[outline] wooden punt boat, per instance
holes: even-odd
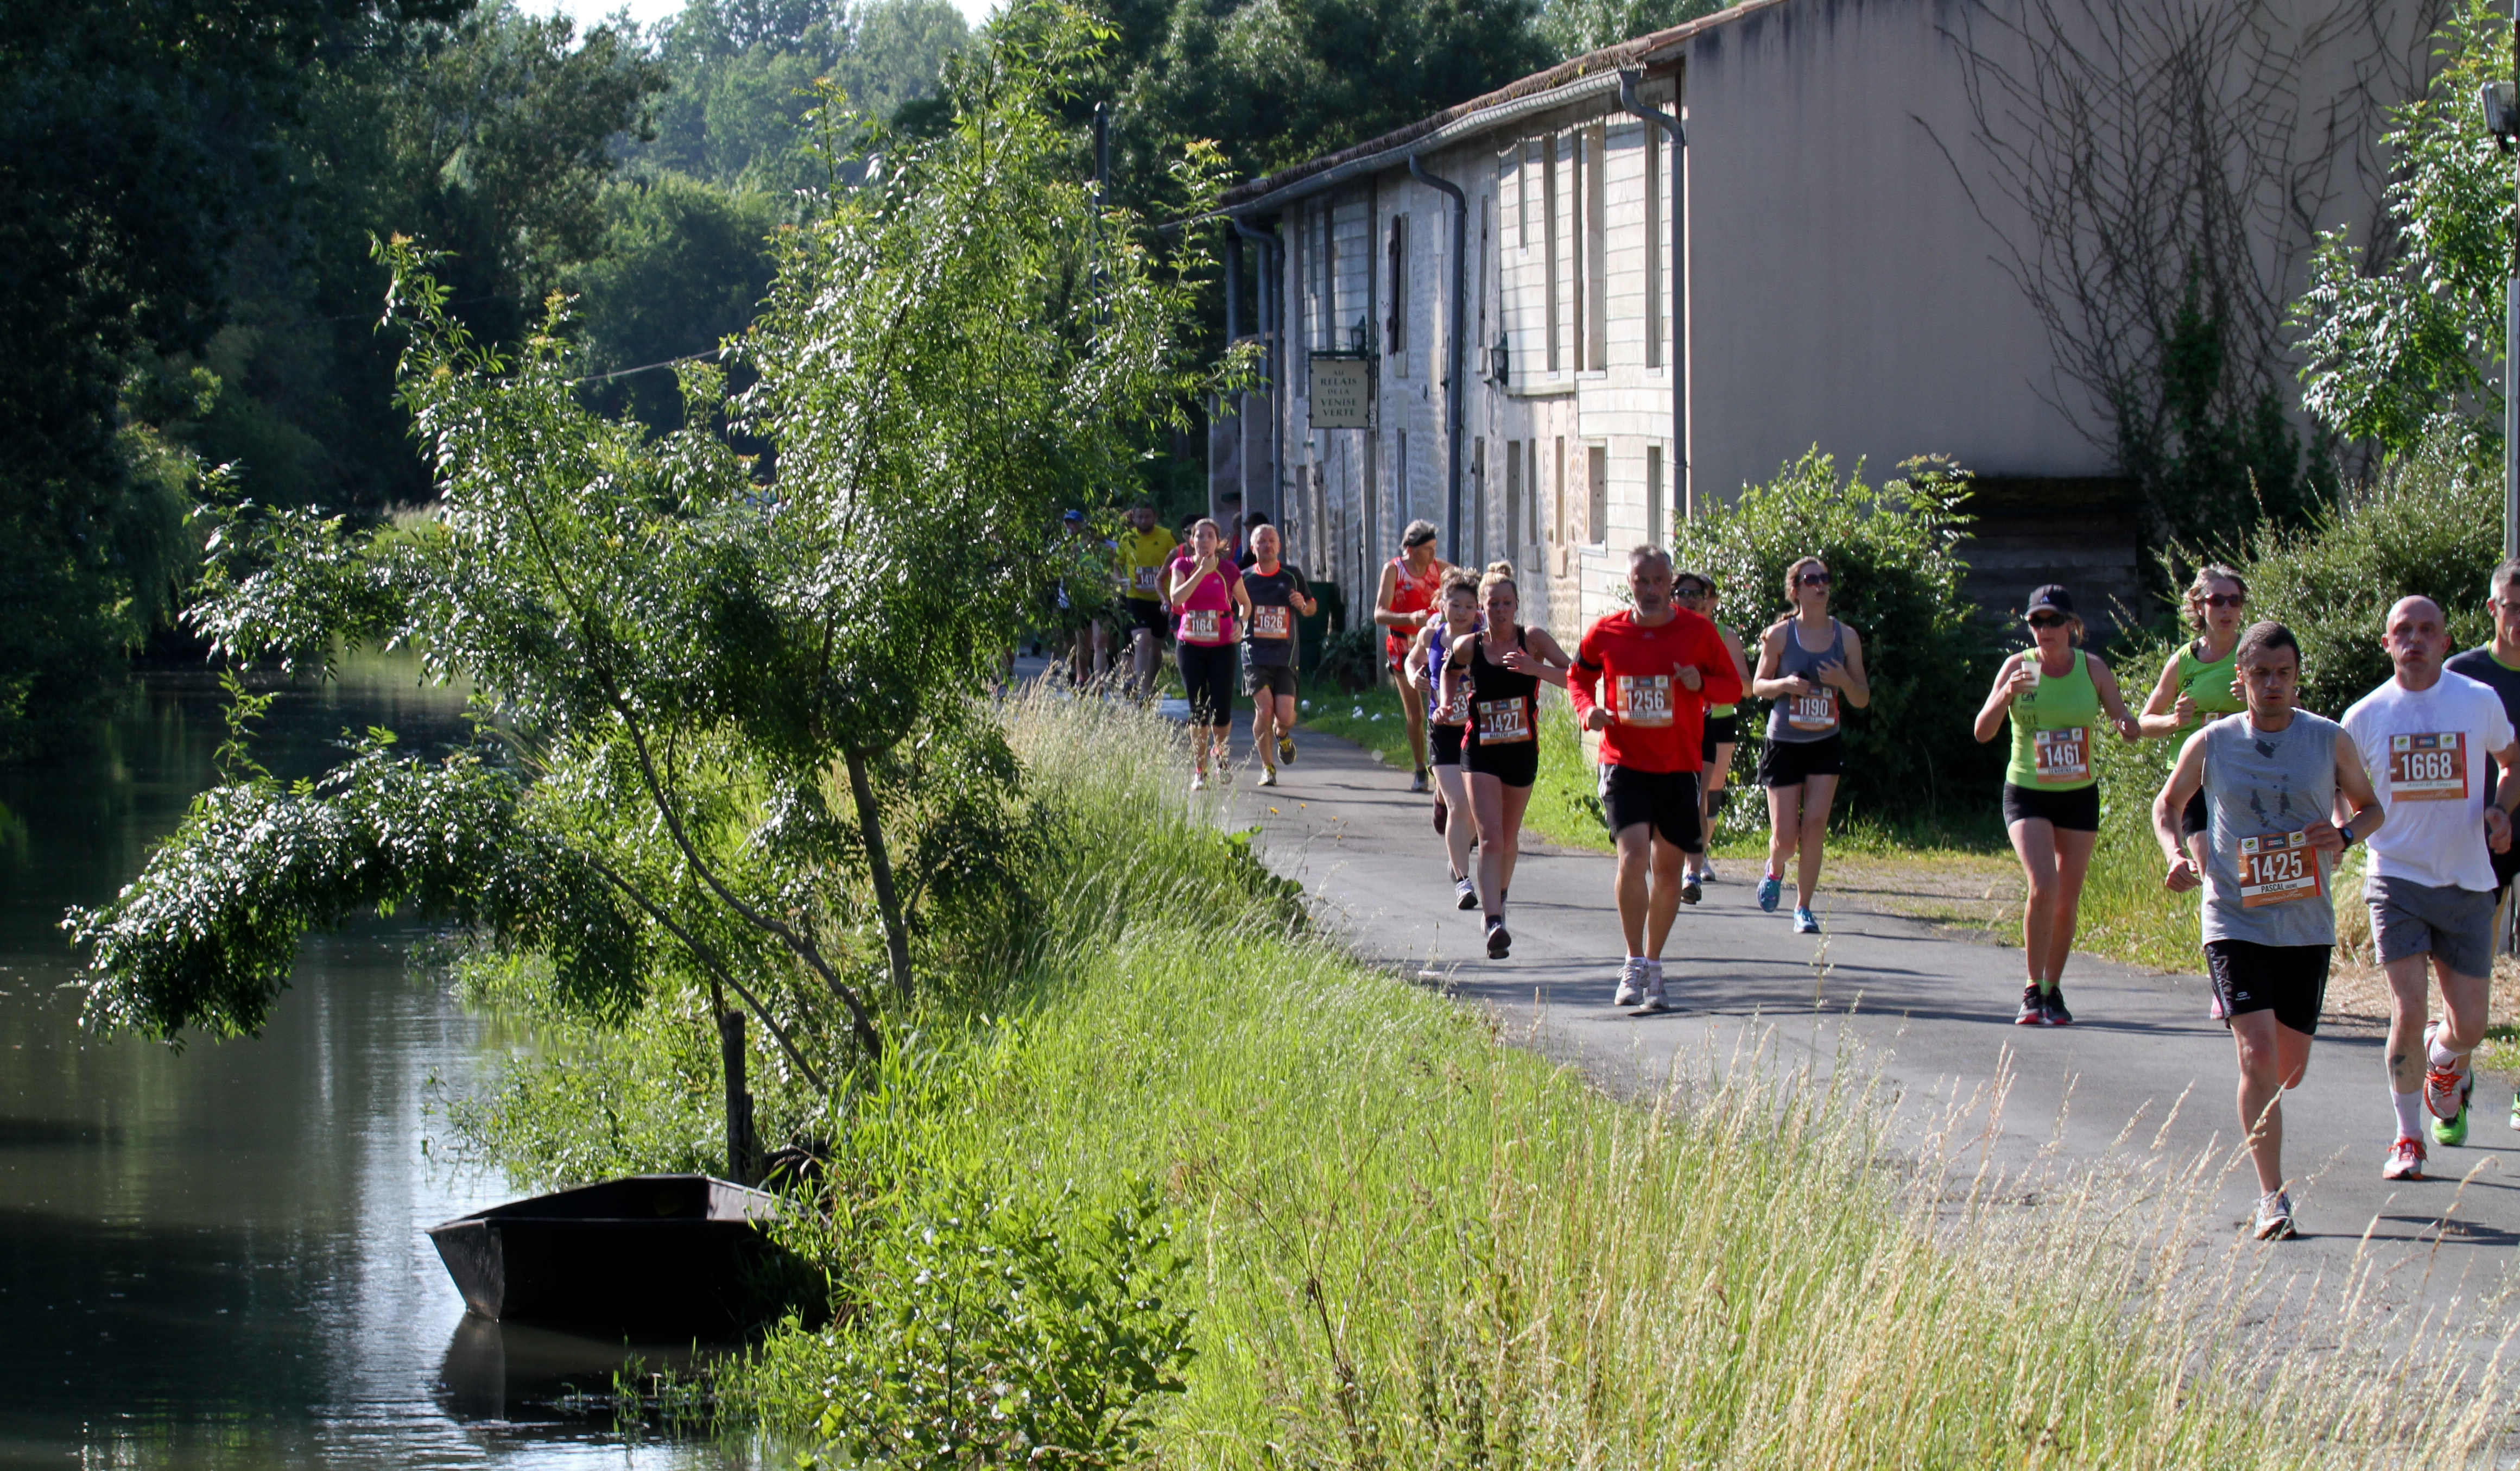
[[[777,1266],[778,1251],[762,1227],[778,1215],[778,1197],[700,1173],[628,1176],[511,1202],[429,1227],[427,1231],[469,1308],[488,1319],[564,1324],[606,1332],[722,1338],[741,1332]]]

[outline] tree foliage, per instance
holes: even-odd
[[[2468,0],[2440,35],[2439,66],[2425,94],[2395,106],[2382,145],[2398,152],[2398,168],[2386,194],[2387,227],[2374,238],[2395,241],[2394,253],[2375,257],[2342,226],[2320,234],[2311,286],[2290,314],[2306,358],[2304,403],[2322,424],[2351,439],[2373,441],[2391,454],[2434,440],[2475,464],[2491,464],[2500,455],[2504,285],[2512,263],[2513,163],[2488,134],[2476,101],[2481,83],[2510,76],[2511,19],[2486,0]]]

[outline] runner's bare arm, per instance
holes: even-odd
[[[1778,678],[1781,662],[1782,642],[1791,624],[1787,619],[1763,631],[1757,673],[1751,683],[1750,693],[1758,699],[1776,700],[1810,692],[1803,678]]]
[[[2507,851],[2512,838],[2512,812],[2520,804],[2520,783],[2513,780],[2511,774],[2513,764],[2520,761],[2520,741],[2493,754],[2498,770],[2495,794],[2485,815],[2490,848],[2497,853]]]
[[[2351,735],[2340,733],[2336,742],[2336,790],[2342,800],[2353,804],[2349,820],[2358,841],[2363,841],[2384,825],[2387,810],[2376,795],[2359,746]],[[2334,850],[2342,850],[2342,837],[2337,835]],[[2328,832],[2335,836],[2335,829],[2330,825]],[[2315,830],[2312,841],[2319,841]]]
[[[2087,656],[2087,664],[2100,704],[2109,716],[2122,740],[2133,742],[2140,739],[2142,733],[2138,723],[2124,702],[2114,675],[2103,661],[2095,656]]]
[[[1421,621],[1414,614],[1396,612],[1392,607],[1399,586],[1397,568],[1387,562],[1381,570],[1377,590],[1373,618],[1376,624],[1390,629],[1407,630],[1421,626]]]
[[[1737,703],[1743,696],[1737,665],[1731,651],[1718,634],[1703,641],[1693,653],[1694,667],[1684,671],[1699,675],[1697,679],[1686,682],[1710,706]]]
[[[2201,878],[2182,840],[2180,814],[2200,787],[2203,770],[2203,732],[2183,743],[2178,760],[2152,806],[2152,828],[2168,868],[2162,883],[2170,892],[2186,892],[2199,886]]]
[[[1244,582],[1238,576],[1230,583],[1231,594],[1238,616],[1246,624],[1251,618],[1253,606]]]
[[[1309,618],[1318,615],[1319,609],[1318,601],[1310,595],[1308,583],[1289,591],[1289,600],[1299,615]]]
[[[2018,676],[2023,668],[2024,655],[2017,653],[2007,658],[1998,671],[1986,703],[1976,716],[1973,732],[1975,739],[1982,744],[1991,741],[2002,730],[2015,696],[2025,686]]]
[[[1737,634],[1728,626],[1718,623],[1716,629],[1732,657],[1737,674],[1746,690],[1751,686],[1752,676],[1741,642]]]
[[[1819,672],[1822,682],[1834,685],[1840,690],[1849,706],[1860,709],[1868,706],[1868,682],[1864,662],[1861,635],[1851,626],[1845,626],[1845,657],[1843,661],[1823,667]]]
[[[1530,675],[1562,689],[1568,686],[1568,669],[1572,662],[1545,629],[1525,628],[1523,648],[1508,652],[1502,661],[1511,671]]]
[[[1598,702],[1598,683],[1604,669],[1598,665],[1587,661],[1583,644],[1579,642],[1577,657],[1570,667],[1566,686],[1571,704],[1583,728],[1597,731],[1606,729],[1612,722],[1611,713]]]
[[[1430,659],[1433,624],[1418,630],[1412,639],[1404,660],[1404,672],[1411,686],[1422,692],[1430,690],[1432,683],[1427,667]]]
[[[2141,732],[2145,737],[2160,738],[2175,735],[2194,713],[2193,702],[2181,693],[2178,679],[2179,658],[2175,650],[2166,661],[2145,707],[2138,719]]]

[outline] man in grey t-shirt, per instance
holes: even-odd
[[[2281,1091],[2297,1084],[2308,1066],[2335,938],[2329,885],[2338,853],[2382,825],[2385,816],[2356,742],[2336,723],[2295,707],[2300,652],[2294,634],[2278,623],[2261,622],[2244,631],[2234,653],[2246,704],[2244,713],[2212,721],[2189,738],[2153,808],[2153,827],[2168,866],[2164,887],[2178,893],[2206,885],[2200,923],[2211,981],[2238,1048],[2238,1106],[2262,1191],[2253,1222],[2259,1239],[2284,1239],[2295,1233],[2281,1168]],[[2182,813],[2200,789],[2208,808],[2206,872],[2200,876],[2182,835]],[[2356,809],[2341,827],[2329,822],[2340,793]]]

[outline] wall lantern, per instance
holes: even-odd
[[[1366,353],[1371,334],[1370,324],[1366,317],[1360,316],[1357,322],[1350,330],[1350,350],[1360,356]]]
[[[1490,379],[1501,388],[1507,385],[1508,378],[1508,337],[1502,332],[1490,351]]]

